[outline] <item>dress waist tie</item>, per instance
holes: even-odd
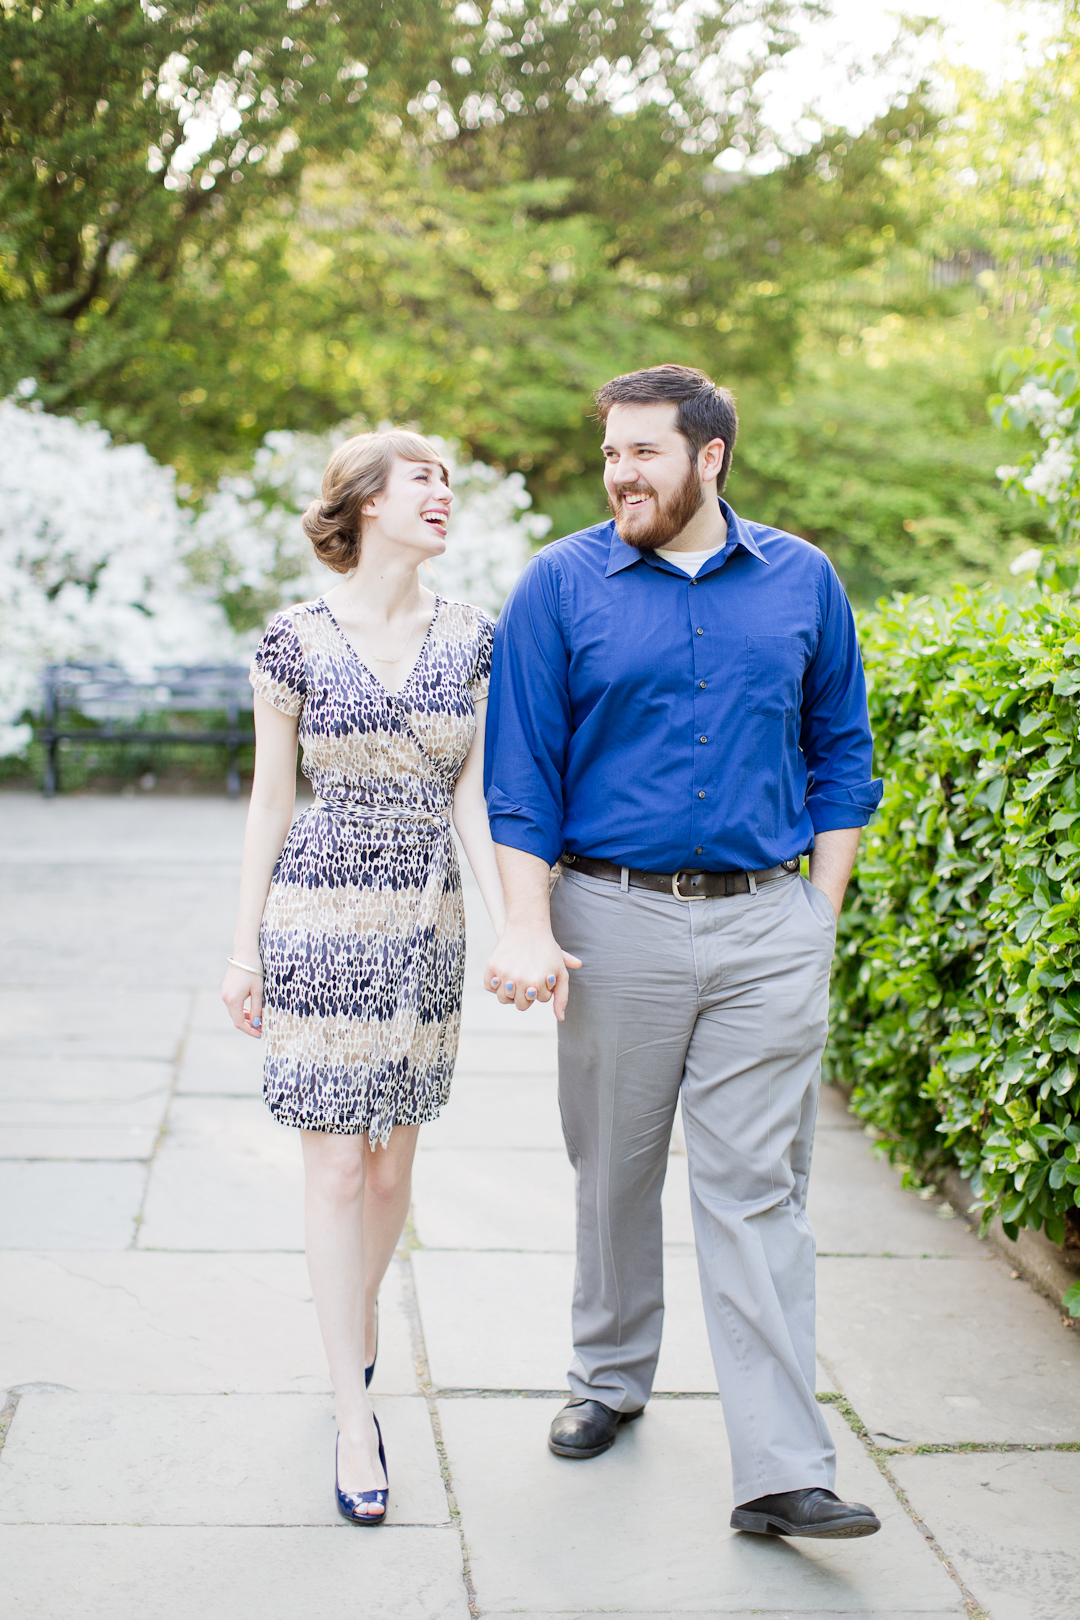
[[[418,807],[364,804],[349,800],[328,798],[320,796],[315,799],[312,809],[342,816],[354,821],[403,821],[449,828],[451,813],[450,807],[441,810]]]

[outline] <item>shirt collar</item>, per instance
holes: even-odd
[[[721,497],[719,504],[728,525],[728,539],[724,547],[704,564],[696,577],[701,578],[721,566],[736,547],[740,546],[768,566],[768,561],[752,536],[749,525],[740,518]],[[649,555],[626,543],[620,538],[613,520],[611,526],[611,538],[606,576],[609,577],[639,562],[650,560]],[[657,565],[667,570],[666,559],[659,559]]]

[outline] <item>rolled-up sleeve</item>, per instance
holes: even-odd
[[[873,742],[870,728],[865,680],[852,610],[835,571],[825,559],[819,587],[822,632],[814,656],[804,676],[801,745],[808,772],[806,804],[815,832],[865,826],[880,802],[883,789],[881,780],[873,778]]]
[[[529,564],[503,608],[495,630],[485,749],[485,785],[492,838],[498,843],[527,852],[553,864],[562,852],[563,780],[572,721],[568,688],[569,654],[562,613],[560,581],[551,558],[542,553]]]

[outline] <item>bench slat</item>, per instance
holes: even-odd
[[[49,750],[43,792],[50,798],[58,789],[58,742],[63,741],[160,744],[225,745],[229,750],[228,788],[231,798],[239,794],[238,749],[256,740],[249,724],[241,729],[240,714],[247,720],[253,709],[253,694],[246,665],[160,666],[134,672],[119,665],[89,663],[49,666],[43,673],[45,724],[39,734]],[[225,711],[229,729],[150,731],[133,730],[129,723],[141,715],[206,711]],[[96,724],[72,727],[69,720],[76,715]],[[128,721],[128,729],[118,729],[118,722]]]

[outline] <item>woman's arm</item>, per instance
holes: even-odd
[[[484,748],[487,701],[486,697],[476,703],[476,733],[455,788],[453,807],[454,824],[479,887],[487,910],[497,935],[501,935],[505,928],[506,918],[502,887],[491,836],[483,788]]]
[[[298,733],[298,718],[284,714],[256,695],[253,702],[256,737],[255,770],[244,841],[237,926],[232,955],[248,968],[261,968],[259,937],[261,922],[273,870],[290,828],[294,808]],[[261,1036],[262,976],[230,965],[222,986],[222,998],[237,1029],[256,1038]]]

